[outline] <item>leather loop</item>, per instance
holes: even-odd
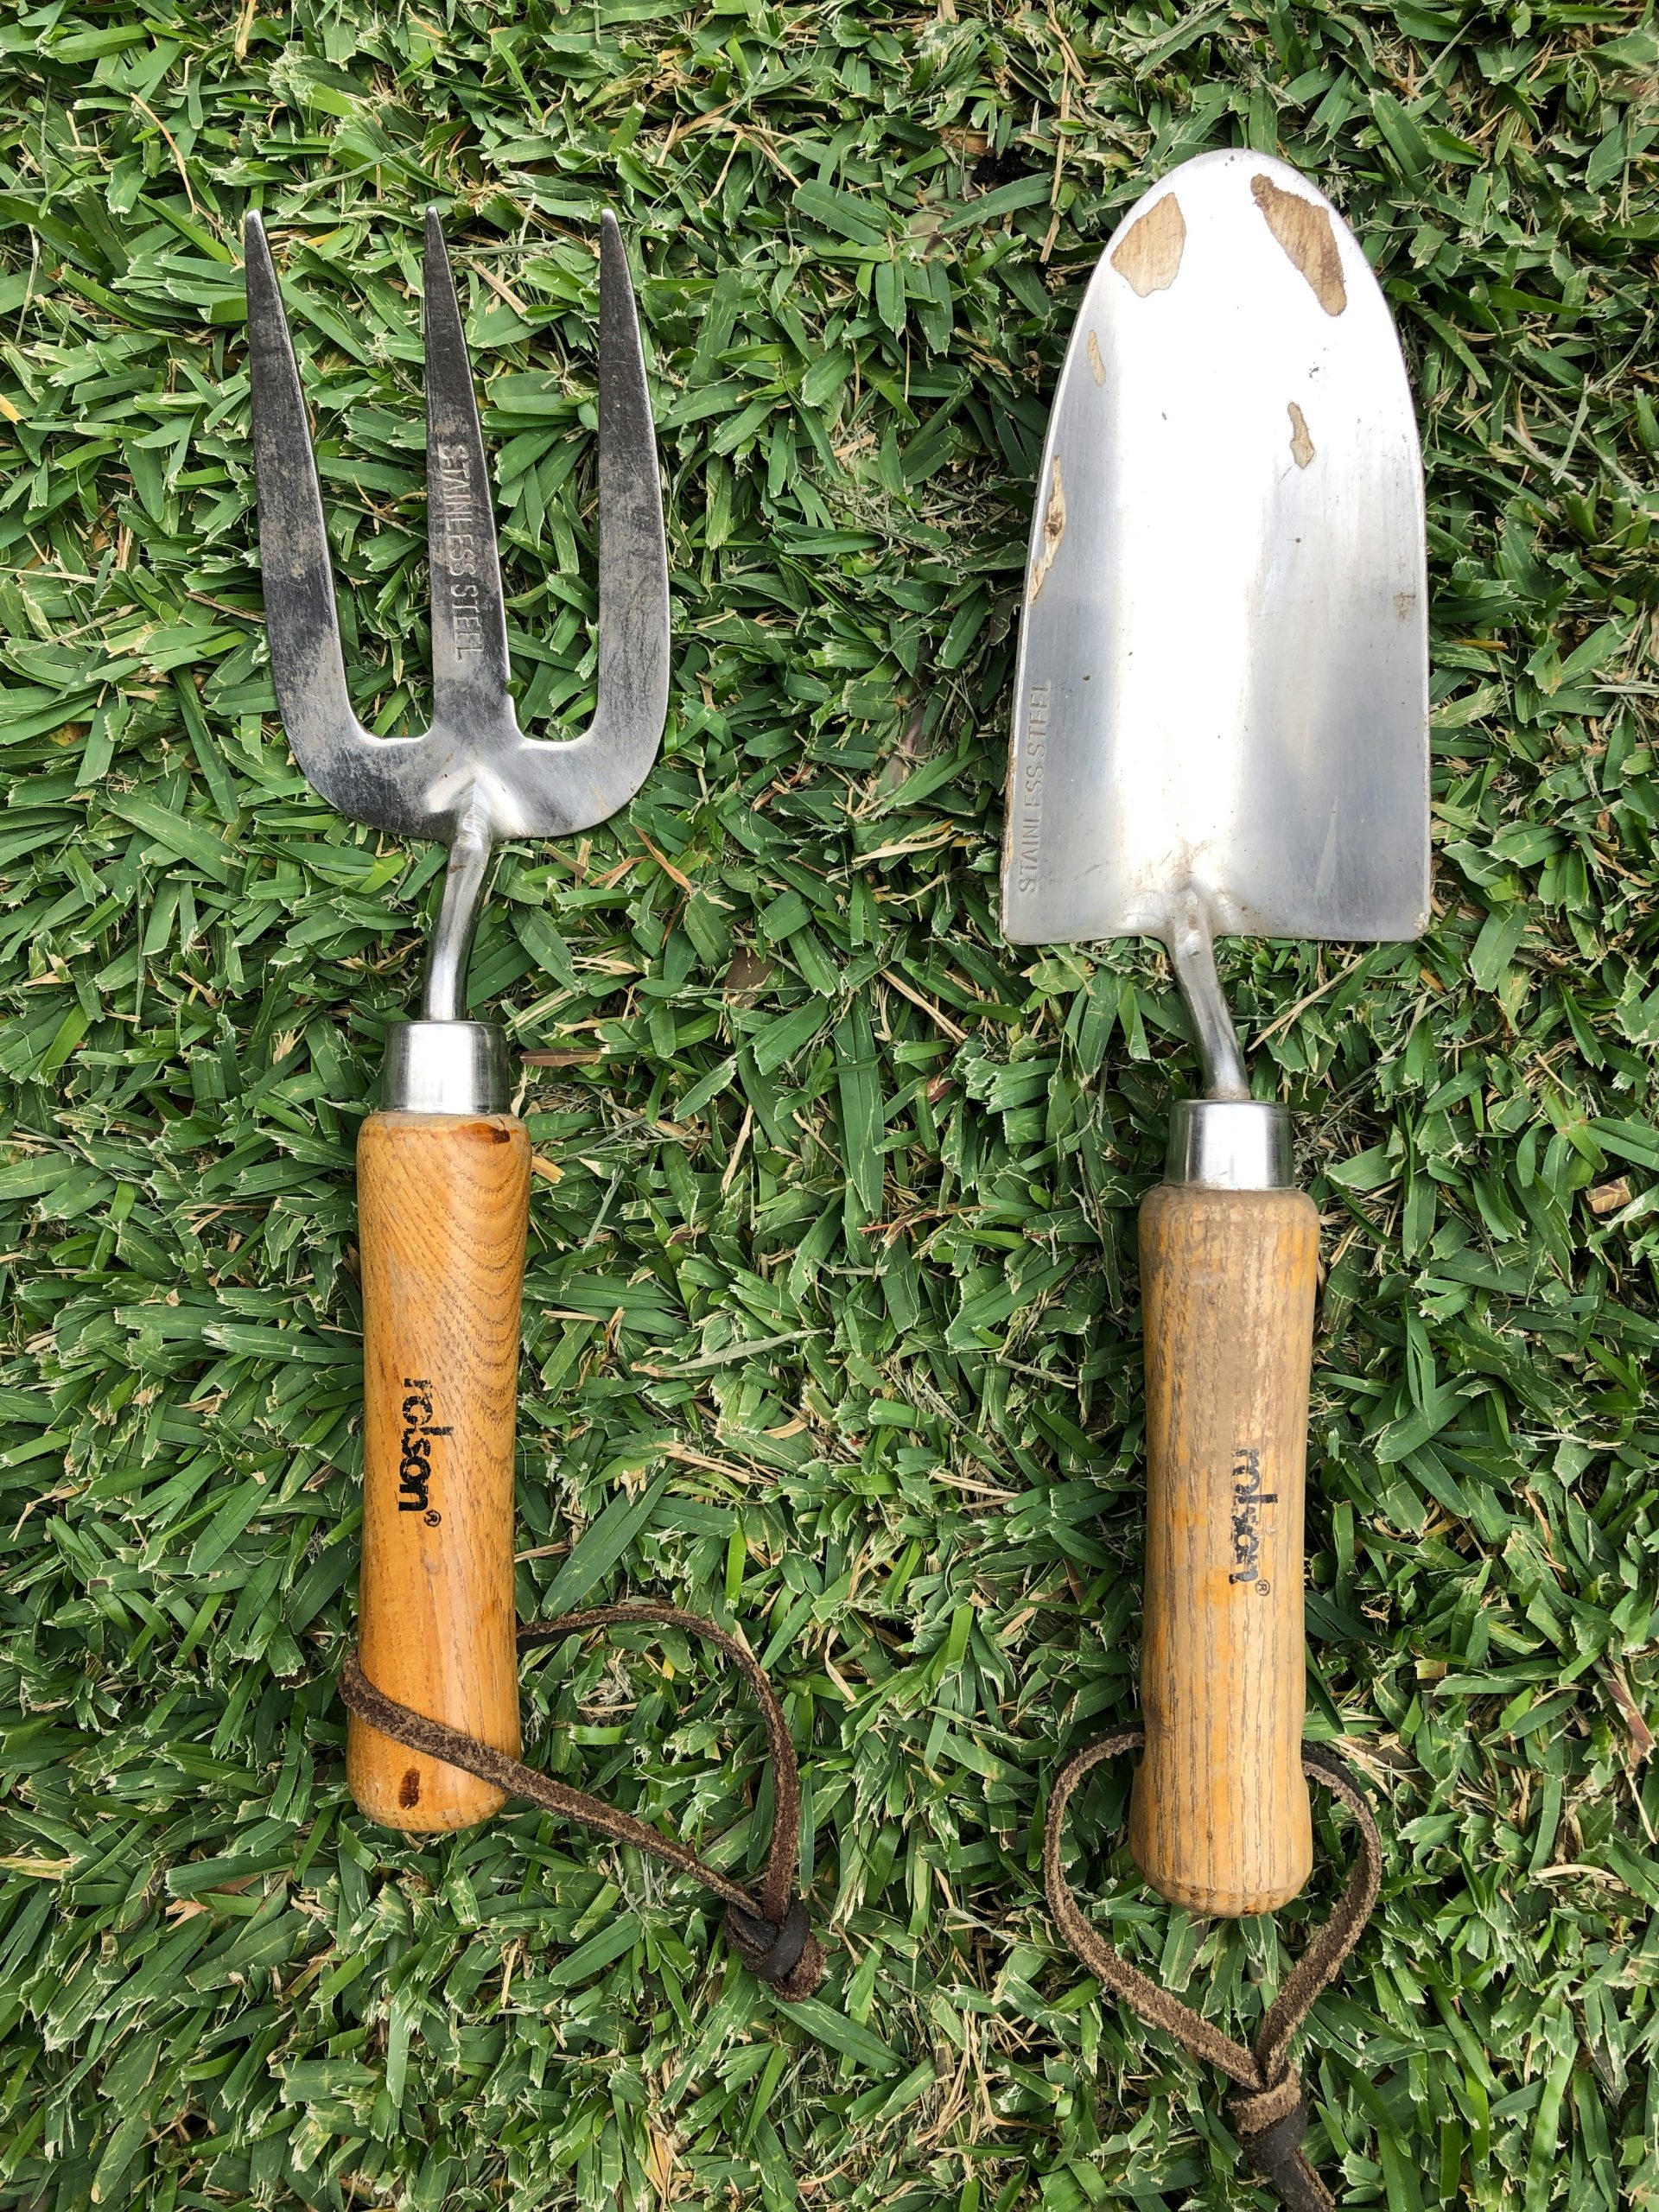
[[[460,1769],[612,1840],[628,1844],[696,1880],[726,1904],[728,1936],[746,1967],[767,1982],[785,2002],[810,1997],[823,1978],[825,1959],[793,1885],[799,1846],[800,1797],[798,1770],[785,1715],[766,1675],[743,1643],[714,1624],[675,1608],[643,1603],[592,1609],[518,1630],[520,1650],[595,1630],[639,1625],[673,1626],[715,1645],[733,1661],[755,1697],[766,1732],[774,1778],[774,1810],[766,1860],[759,1885],[752,1891],[734,1882],[674,1837],[664,1834],[616,1807],[530,1768],[524,1763],[392,1700],[365,1675],[353,1652],[342,1663],[339,1681],[342,1700],[357,1717],[401,1745]]]
[[[1276,2189],[1287,2212],[1333,2212],[1333,2200],[1300,2149],[1309,2112],[1301,2083],[1287,2056],[1289,2044],[1318,1996],[1332,1982],[1362,1933],[1379,1893],[1382,1847],[1375,1819],[1351,1770],[1325,1746],[1303,1745],[1304,1773],[1337,1796],[1353,1815],[1359,1830],[1360,1854],[1335,1909],[1313,1936],[1263,2020],[1253,2050],[1247,2050],[1129,1964],[1084,1920],[1065,1878],[1062,1860],[1066,1810],[1077,1786],[1095,1766],[1143,1745],[1145,1733],[1137,1728],[1105,1738],[1071,1758],[1057,1778],[1048,1810],[1044,1844],[1045,1885],[1056,1923],[1078,1961],[1143,2023],[1170,2033],[1194,2059],[1215,2065],[1238,2086],[1228,2106],[1243,2152],[1256,2172]]]

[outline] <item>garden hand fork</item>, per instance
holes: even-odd
[[[505,617],[483,444],[458,303],[435,210],[427,213],[423,274],[434,711],[424,734],[381,739],[358,722],[346,689],[321,494],[293,349],[261,219],[248,217],[246,247],[253,438],[266,613],[276,695],[296,758],[311,784],[342,813],[380,830],[446,842],[449,860],[425,986],[424,1017],[390,1031],[380,1109],[364,1123],[357,1149],[365,1334],[365,1497],[359,1661],[369,1681],[392,1700],[511,1755],[519,1749],[512,1552],[514,1418],[530,1167],[528,1132],[510,1111],[506,1039],[498,1027],[466,1019],[467,960],[495,840],[577,832],[607,819],[638,790],[657,754],[666,716],[670,637],[666,554],[659,478],[640,338],[620,232],[608,212],[601,222],[597,714],[588,731],[568,742],[534,741],[520,731],[510,691]],[[407,1832],[453,1830],[488,1816],[505,1801],[492,1785],[397,1744],[353,1717],[348,1735],[347,1780],[365,1815]]]

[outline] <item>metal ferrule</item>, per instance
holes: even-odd
[[[385,1110],[433,1114],[486,1114],[506,1110],[512,1093],[505,1033],[494,1024],[467,1020],[418,1020],[397,1024],[388,1032],[382,1080],[382,1104]]]
[[[1250,1101],[1191,1099],[1175,1102],[1172,1107],[1165,1177],[1168,1183],[1220,1190],[1272,1190],[1290,1187],[1293,1182],[1289,1113],[1281,1104]]]

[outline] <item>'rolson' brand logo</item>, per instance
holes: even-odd
[[[1234,1450],[1231,1529],[1233,1569],[1229,1577],[1230,1584],[1239,1585],[1255,1581],[1262,1595],[1270,1593],[1270,1583],[1259,1578],[1262,1538],[1261,1510],[1277,1503],[1277,1495],[1263,1492],[1260,1450],[1255,1447],[1238,1446]]]
[[[431,1439],[451,1435],[451,1427],[433,1425],[434,1407],[430,1382],[428,1379],[405,1377],[398,1475],[397,1511],[423,1514],[429,1526],[438,1527],[442,1516],[429,1504],[432,1476]]]

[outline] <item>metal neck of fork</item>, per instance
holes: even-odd
[[[424,991],[424,1017],[429,1022],[463,1022],[467,1013],[467,971],[493,849],[489,822],[474,799],[463,812],[451,842],[441,907],[431,948]]]
[[[451,840],[440,912],[433,938],[424,992],[424,1020],[398,1024],[389,1032],[382,1080],[382,1105],[388,1111],[467,1115],[499,1113],[507,1107],[512,1088],[505,1035],[498,1026],[466,1019],[467,966],[487,874],[493,842],[488,817],[474,797],[465,805]]]

